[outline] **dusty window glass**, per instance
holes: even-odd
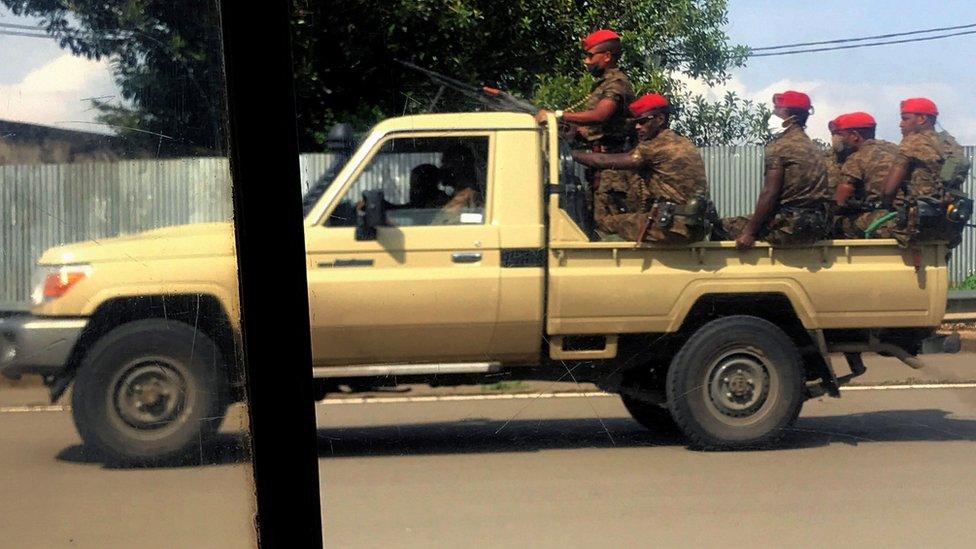
[[[782,545],[784,539],[838,539],[887,544],[965,544],[972,519],[970,462],[976,428],[973,387],[976,249],[972,218],[975,107],[963,92],[972,79],[957,64],[971,54],[972,30],[957,23],[958,4],[927,3],[925,26],[904,23],[918,3],[867,1],[854,12],[838,3],[687,2],[456,2],[444,1],[293,3],[292,38],[301,158],[306,184],[305,243],[325,542],[341,546],[406,545],[590,546],[663,544],[667,546]],[[467,140],[485,184],[477,223],[438,223],[426,218],[451,187],[438,178],[450,141]]]
[[[485,199],[487,188],[487,137],[394,137],[383,144],[352,183],[328,217],[326,224],[332,227],[355,225],[355,206],[361,199],[362,191],[370,189],[383,190],[387,214],[387,223],[394,226],[440,225],[483,223]]]
[[[254,504],[246,413],[230,174],[227,157],[226,110],[218,11],[216,2],[79,3],[4,1],[0,7],[0,46],[6,59],[0,72],[0,424],[0,485],[4,546],[254,546]]]

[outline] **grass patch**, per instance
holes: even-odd
[[[961,282],[957,284],[952,285],[951,289],[960,290],[976,290],[976,273],[974,273],[969,275],[966,279]]]

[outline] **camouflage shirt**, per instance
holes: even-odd
[[[779,199],[779,206],[784,207],[804,208],[830,202],[832,198],[829,194],[827,171],[822,151],[805,133],[801,127],[793,125],[785,130],[766,146],[764,154],[764,165],[766,172],[775,167],[783,168],[784,175],[783,183]]]
[[[828,182],[828,186],[830,194],[833,195],[841,179],[841,162],[839,162],[836,154],[833,150],[829,150],[824,153],[824,159],[827,171]]]
[[[932,196],[937,194],[941,186],[940,173],[945,156],[950,153],[961,156],[965,155],[961,148],[952,136],[944,132],[937,134],[931,129],[917,133],[913,133],[905,136],[898,148],[897,161],[907,166],[908,176],[906,181],[908,194],[912,196]]]
[[[601,77],[594,82],[586,102],[587,110],[593,110],[602,99],[611,99],[616,101],[616,109],[609,119],[602,124],[590,126],[581,126],[580,130],[586,141],[592,144],[603,144],[612,147],[618,146],[624,142],[631,133],[631,126],[628,121],[629,114],[628,105],[635,100],[635,92],[627,76],[618,68],[608,68]]]
[[[884,189],[885,181],[898,153],[898,145],[882,140],[870,139],[863,142],[860,148],[846,159],[841,168],[841,175],[851,182],[857,191],[857,197],[870,202],[877,202],[881,201]]]
[[[690,140],[668,129],[663,129],[654,138],[640,142],[630,153],[641,165],[637,170],[645,182],[648,193],[651,197],[663,199],[680,204],[687,204],[695,195],[709,196],[704,164],[698,149]]]

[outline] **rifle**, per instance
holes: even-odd
[[[487,106],[490,110],[501,111],[511,111],[535,114],[539,111],[538,107],[527,101],[501,90],[486,86],[478,86],[465,83],[428,69],[423,68],[407,61],[395,60],[400,64],[424,74],[442,88],[449,88],[477,101]],[[436,98],[440,97],[439,91]]]

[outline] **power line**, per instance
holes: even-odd
[[[831,44],[880,39],[936,32],[964,29],[976,27],[976,23],[956,26],[927,29],[896,33],[861,37],[830,40],[823,41],[788,44],[773,46],[750,48],[753,51],[763,51],[789,48],[807,46]]]
[[[26,25],[0,22],[0,27],[6,28],[17,29],[31,30],[38,31],[44,31],[43,27],[36,25]]]
[[[958,36],[976,34],[976,30],[959,32],[933,36],[890,41],[877,42],[864,44],[852,44],[848,45],[819,48],[813,48],[785,51],[754,54],[749,55],[748,57],[764,57],[828,51],[887,45],[928,41]]]
[[[38,34],[34,33],[22,32],[0,29],[0,35],[13,36],[17,36],[39,38],[53,38],[52,36],[45,34]]]

